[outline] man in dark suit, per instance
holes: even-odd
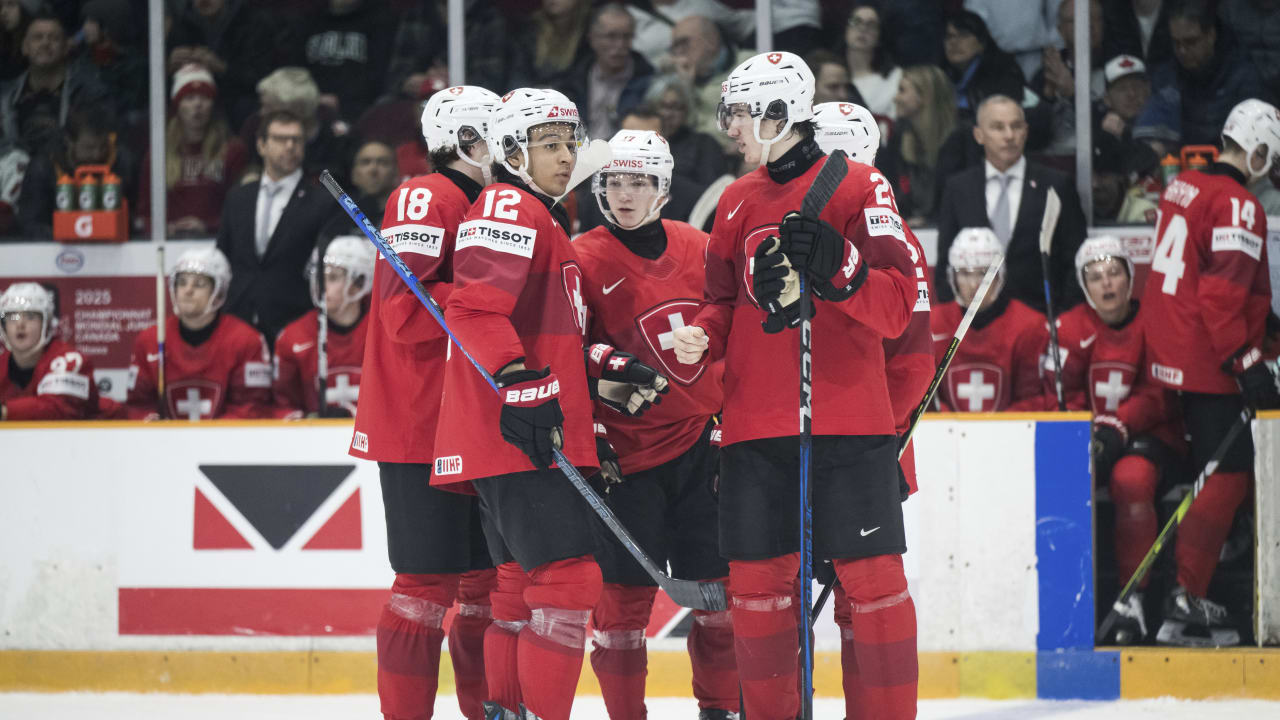
[[[990,226],[1006,248],[1006,280],[1004,292],[1043,312],[1045,304],[1039,247],[1039,236],[1048,189],[1055,189],[1063,207],[1051,242],[1050,273],[1055,310],[1060,312],[1083,300],[1082,290],[1074,279],[1074,255],[1086,234],[1086,224],[1074,184],[1065,174],[1026,160],[1024,153],[1028,129],[1021,106],[1006,96],[994,95],[981,102],[973,135],[984,151],[984,163],[953,174],[946,182],[939,211],[935,290],[939,303],[954,299],[947,277],[948,251],[956,234],[964,227]]]
[[[272,111],[263,116],[257,135],[257,149],[264,162],[261,180],[233,188],[227,193],[216,246],[231,260],[233,276],[225,308],[259,328],[271,344],[286,324],[312,307],[304,271],[321,229],[336,211],[336,206],[323,190],[302,178],[305,135],[302,119],[288,111]]]

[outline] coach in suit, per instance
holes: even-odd
[[[305,138],[304,121],[289,111],[275,111],[264,115],[258,129],[257,148],[264,164],[261,180],[232,188],[225,199],[216,246],[230,259],[233,275],[226,306],[229,311],[259,328],[271,344],[285,324],[312,308],[305,269],[322,227],[333,215],[337,206],[322,189],[303,178],[302,167]]]
[[[1087,231],[1084,216],[1072,180],[1062,173],[1027,160],[1024,154],[1028,128],[1021,106],[1006,96],[993,95],[981,102],[973,135],[983,149],[984,162],[954,174],[946,181],[937,218],[938,235],[934,290],[942,303],[954,298],[947,276],[948,251],[956,234],[964,227],[991,226],[1006,248],[1006,279],[1003,292],[1043,312],[1045,304],[1039,246],[1039,236],[1048,189],[1055,189],[1063,205],[1052,241],[1050,272],[1055,311],[1060,312],[1083,300],[1083,292],[1074,278],[1074,256]]]

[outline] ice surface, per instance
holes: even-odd
[[[0,693],[0,720],[244,720],[381,720],[376,695],[313,696],[121,694],[68,693],[64,694]],[[975,699],[921,701],[919,720],[1128,720],[1132,719],[1171,720],[1205,720],[1280,717],[1280,703],[1248,700],[1191,702],[1168,699],[1113,702],[996,701]],[[698,716],[695,702],[684,698],[648,699],[649,717],[662,720],[689,719]],[[582,697],[574,704],[574,720],[607,720],[600,697]],[[840,720],[844,714],[842,700],[821,698],[815,704],[815,720]],[[463,720],[452,696],[443,696],[437,701],[436,720]]]

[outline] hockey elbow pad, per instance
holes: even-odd
[[[815,281],[814,294],[821,299],[830,302],[843,302],[853,296],[864,283],[869,273],[869,267],[863,260],[856,246],[852,242],[845,240],[843,262],[837,272],[826,281]]]

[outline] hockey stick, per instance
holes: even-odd
[[[315,383],[317,395],[317,411],[320,417],[326,417],[328,360],[327,354],[328,324],[327,297],[327,289],[323,290],[318,314],[317,353],[317,374]],[[320,287],[325,288],[323,256],[321,256],[317,271],[320,275]]]
[[[1050,337],[1050,348],[1054,365],[1054,383],[1059,411],[1066,411],[1062,382],[1062,361],[1051,292],[1050,279],[1050,254],[1052,239],[1058,220],[1061,208],[1060,200],[1054,188],[1050,187],[1047,192],[1045,208],[1041,226],[1039,242],[1047,320]]]
[[[728,608],[725,588],[721,583],[676,579],[664,573],[643,550],[611,510],[558,448],[553,448],[554,458],[559,468],[631,555],[667,594],[679,605],[697,610],[722,611]],[[448,326],[443,315],[443,311],[400,257],[358,206],[327,171],[323,171],[320,181],[387,261],[392,270],[400,277],[447,334],[456,350],[462,353],[496,393],[500,391],[493,377],[462,345]]]
[[[1253,408],[1247,407],[1242,410],[1213,454],[1192,485],[1192,489],[1182,500],[1157,537],[1113,604],[1103,621],[1096,637],[1105,640],[1113,626],[1139,584],[1149,571],[1163,548],[1184,519],[1192,503],[1204,487],[1207,478],[1216,472],[1217,468],[1240,432],[1248,427],[1253,417]]]
[[[800,602],[807,616],[812,606],[813,517],[810,476],[812,445],[812,374],[811,289],[805,271],[798,274],[801,308],[799,418],[799,470],[801,529],[800,558]],[[844,151],[838,149],[827,157],[802,201],[801,212],[805,217],[817,219],[849,171]],[[813,648],[809,627],[801,627],[802,666],[801,703],[802,719],[813,720]]]
[[[165,246],[163,242],[157,245],[158,273],[156,279],[157,333],[157,374],[156,379],[158,407],[160,418],[167,418],[169,414],[165,395],[166,391],[165,366],[166,327],[167,323],[166,310],[165,253]]]
[[[989,267],[973,297],[947,349],[936,370],[933,378],[920,402],[912,413],[907,429],[899,441],[898,458],[902,457],[923,414],[932,402],[956,352],[1004,262],[1004,256],[1002,255]],[[824,585],[817,599],[810,617],[810,627],[816,622],[825,604],[833,590],[836,579]]]

